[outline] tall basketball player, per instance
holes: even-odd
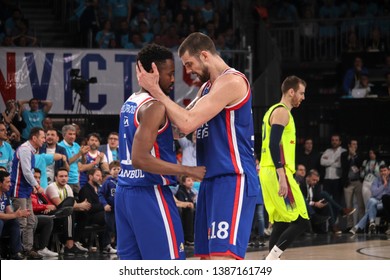
[[[164,105],[151,96],[145,89],[141,88],[139,92],[132,94],[121,108],[119,134],[119,157],[121,161],[121,171],[118,177],[118,184],[115,196],[115,208],[117,227],[117,248],[120,259],[147,259],[158,260],[185,259],[184,240],[181,220],[169,185],[176,185],[176,175],[187,175],[201,180],[205,173],[205,167],[190,167],[176,164],[176,157],[171,124],[167,117]],[[150,72],[152,61],[156,64],[158,70],[161,74],[158,83],[167,96],[174,85],[174,62],[172,52],[164,47],[152,44],[145,47],[138,54],[137,61],[140,61]]]

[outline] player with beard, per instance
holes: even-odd
[[[121,171],[118,177],[118,183],[115,195],[115,207],[117,230],[117,248],[120,259],[185,259],[183,230],[180,217],[169,185],[177,185],[176,176],[185,175],[201,180],[205,173],[205,167],[190,167],[176,164],[176,156],[173,139],[172,126],[166,115],[166,108],[143,88],[139,92],[133,93],[122,106],[120,115],[119,136],[119,156],[121,164]],[[152,44],[143,48],[138,54],[137,61],[141,62],[148,71],[152,71],[151,66],[153,61],[158,69],[161,74],[156,80],[163,90],[164,94],[168,96],[173,87],[175,71],[173,53],[164,47]]]
[[[195,254],[203,259],[244,259],[249,239],[257,196],[260,190],[259,181],[255,167],[253,122],[250,85],[245,75],[230,67],[219,55],[211,38],[198,32],[189,35],[180,46],[178,52],[187,73],[197,75],[203,84],[198,93],[198,101],[190,108],[184,109],[168,98],[159,87],[157,66],[153,65],[153,73],[148,73],[141,67],[137,74],[142,87],[147,89],[152,95],[165,105],[168,116],[175,125],[185,134],[195,131],[197,140],[197,164],[206,166],[207,171],[205,177],[200,186],[197,204],[195,227]]]
[[[263,194],[266,209],[269,215],[269,220],[273,225],[273,230],[270,237],[269,246],[270,251],[266,259],[269,260],[277,260],[283,252],[293,241],[297,237],[309,227],[309,219],[305,202],[299,186],[294,178],[295,168],[295,148],[296,140],[295,125],[293,117],[290,112],[292,108],[297,108],[305,98],[305,94],[306,82],[295,76],[289,76],[283,82],[281,87],[282,93],[282,97],[280,102],[270,107],[264,116],[263,120],[261,160],[259,173]]]

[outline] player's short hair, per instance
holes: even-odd
[[[140,61],[144,69],[149,73],[152,68],[152,63],[154,62],[159,69],[160,65],[166,62],[166,60],[174,60],[173,54],[172,51],[167,48],[166,47],[155,44],[148,44],[140,50],[137,56],[137,62]]]
[[[292,75],[285,78],[286,79],[282,82],[281,89],[281,90],[283,94],[287,92],[288,90],[292,89],[295,91],[296,91],[300,88],[299,87],[301,83],[305,88],[306,86],[306,82],[300,78],[296,76]]]
[[[182,57],[186,51],[191,56],[198,55],[202,51],[209,51],[212,55],[217,54],[217,51],[214,43],[212,39],[208,36],[200,32],[194,32],[189,35],[182,43],[179,47],[178,50],[179,56]]]

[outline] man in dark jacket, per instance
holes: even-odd
[[[347,208],[352,208],[353,204],[354,196],[356,197],[358,214],[358,221],[363,217],[365,213],[365,209],[363,197],[362,192],[362,183],[360,180],[360,171],[362,164],[362,159],[357,151],[358,147],[358,143],[356,139],[352,138],[348,142],[348,150],[341,154],[341,164],[342,172],[341,183],[344,188],[344,192],[345,202]],[[347,220],[347,225],[348,231],[354,224],[353,217],[349,216]]]
[[[82,236],[83,233],[86,226],[92,225],[96,225],[105,226],[105,213],[103,204],[99,201],[98,192],[102,182],[102,172],[99,168],[95,168],[88,171],[88,180],[87,184],[82,187],[79,193],[79,200],[82,201],[87,200],[91,204],[91,208],[87,211],[77,213],[77,226],[76,231],[78,236]],[[116,250],[111,247],[110,242],[110,238],[108,230],[106,230],[101,234],[99,234],[99,243],[103,253],[115,254]]]

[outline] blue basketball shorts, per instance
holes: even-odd
[[[243,174],[232,174],[202,180],[199,192],[196,209],[195,228],[195,255],[199,257],[222,256],[231,256],[237,259],[244,259],[251,231],[256,201],[256,195],[248,195],[248,188],[249,184],[258,184],[258,178],[253,178],[248,180],[247,176]]]
[[[117,186],[115,196],[115,209],[117,232],[117,243],[118,255],[121,260],[164,260],[185,259],[184,244],[184,236],[180,216],[171,191],[168,186],[159,186],[139,186],[141,187],[125,186]]]

